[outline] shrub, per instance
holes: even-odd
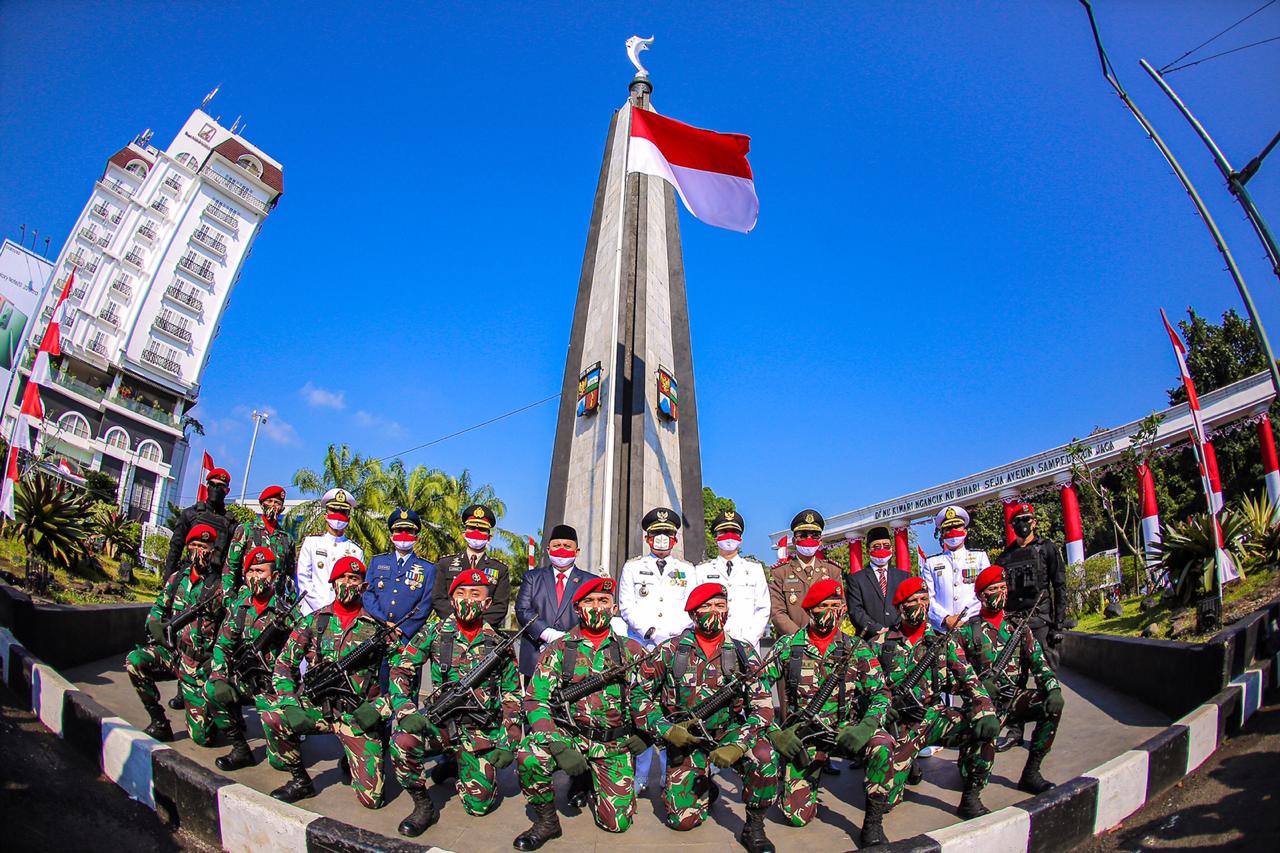
[[[53,565],[69,569],[84,552],[86,505],[83,494],[78,490],[68,489],[58,480],[40,473],[34,473],[19,481],[14,493],[15,526],[17,535],[25,545],[29,556],[41,559]]]
[[[1181,605],[1188,605],[1198,593],[1209,588],[1215,565],[1216,539],[1213,528],[1213,517],[1207,514],[1196,514],[1184,522],[1171,524],[1166,527],[1158,551],[1176,600]],[[1225,549],[1243,573],[1249,562],[1249,550],[1245,538],[1247,527],[1245,519],[1241,514],[1223,512],[1219,516]]]
[[[1108,555],[1097,555],[1086,559],[1083,563],[1067,566],[1067,594],[1069,615],[1078,618],[1083,615],[1100,612],[1107,602],[1107,588],[1114,588],[1115,574],[1115,565],[1114,558]]]

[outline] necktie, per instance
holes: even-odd
[[[666,563],[666,560],[662,558],[658,558],[656,562],[658,568],[660,573],[664,571]]]
[[[557,600],[558,605],[562,603],[566,580],[566,576],[565,573],[557,572],[556,588]]]
[[[879,583],[881,592],[883,597],[887,596],[887,571],[882,568],[879,572]]]
[[[470,567],[473,571],[477,568],[477,557],[473,555],[470,558]]]
[[[731,577],[733,566],[732,560],[726,560],[726,575]]]
[[[407,557],[398,557],[398,563],[399,567],[403,567],[407,561]]]

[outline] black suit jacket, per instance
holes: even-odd
[[[532,674],[543,645],[541,633],[548,628],[566,632],[577,626],[579,620],[573,605],[573,596],[579,585],[595,576],[575,566],[569,570],[562,600],[557,602],[556,594],[555,569],[550,566],[542,566],[526,573],[516,598],[515,611],[518,625],[532,623],[521,639],[519,652],[520,670],[526,678]]]
[[[846,592],[849,617],[860,635],[867,639],[883,628],[893,628],[898,624],[899,614],[892,600],[898,585],[910,577],[908,572],[892,567],[888,567],[887,582],[887,593],[882,596],[875,567],[868,566],[850,576]]]

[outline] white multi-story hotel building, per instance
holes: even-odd
[[[225,307],[262,224],[284,191],[281,164],[198,109],[164,151],[151,146],[148,132],[110,157],[58,258],[29,342],[33,350],[73,267],[75,279],[62,332],[63,358],[52,389],[41,391],[45,409],[39,450],[76,460],[84,468],[105,471],[117,479],[120,500],[134,518],[161,523],[166,500],[178,503],[188,447],[183,421],[199,395],[201,377]],[[6,435],[29,370],[25,365],[6,412]]]

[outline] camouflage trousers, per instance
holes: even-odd
[[[1031,739],[1030,752],[1042,756],[1048,753],[1054,741],[1061,718],[1061,712],[1051,715],[1043,705],[1048,694],[1037,688],[1018,690],[1005,718],[1005,723],[1021,724],[1034,721],[1037,725]]]
[[[806,826],[816,815],[822,766],[830,753],[809,747],[799,761],[780,758],[782,769],[782,793],[779,805],[783,814],[792,826]],[[892,764],[896,742],[886,731],[878,730],[859,755],[865,768],[864,785],[867,796],[888,796],[893,773]]]
[[[667,751],[666,783],[662,795],[668,827],[684,832],[698,826],[705,821],[709,808],[709,794],[713,782],[709,770],[709,749],[680,749],[670,746]],[[779,774],[774,751],[767,739],[760,737],[733,767],[743,781],[742,800],[748,809],[763,809],[773,804],[777,798]]]
[[[215,731],[203,689],[207,674],[207,666],[161,645],[138,646],[127,655],[125,663],[126,672],[143,705],[150,712],[162,708],[157,682],[177,679],[179,691],[185,706],[185,724],[191,740],[199,746],[211,746]]]
[[[888,792],[890,808],[901,800],[911,767],[920,750],[927,746],[939,746],[959,748],[959,769],[963,780],[976,779],[979,788],[985,787],[995,759],[995,739],[977,741],[972,734],[973,723],[971,718],[963,709],[938,705],[929,709],[921,723],[900,726],[892,761],[893,773]]]
[[[334,719],[328,718],[317,708],[304,703],[300,706],[317,725],[316,732],[336,734],[350,767],[351,786],[359,803],[366,808],[377,809],[383,805],[383,742],[377,734],[364,734],[352,722],[349,714],[341,713]],[[258,707],[266,741],[268,759],[273,767],[287,769],[302,766],[302,757],[298,738],[289,727],[281,711],[283,702],[259,696]]]
[[[529,803],[536,805],[554,802],[553,777],[558,767],[549,750],[552,744],[559,743],[580,751],[587,757],[593,792],[591,802],[595,825],[608,832],[617,833],[625,832],[633,822],[636,803],[634,785],[635,763],[632,755],[625,746],[625,740],[603,743],[560,730],[549,732],[534,732],[524,738],[517,753],[516,762],[521,788]]]
[[[396,725],[391,736],[390,753],[396,779],[405,790],[425,788],[424,766],[426,758],[432,755],[451,754],[458,766],[456,788],[465,811],[472,816],[483,816],[492,811],[497,802],[497,770],[487,756],[495,746],[489,745],[477,750],[477,741],[461,728],[454,737],[432,725],[425,736],[405,732]]]

